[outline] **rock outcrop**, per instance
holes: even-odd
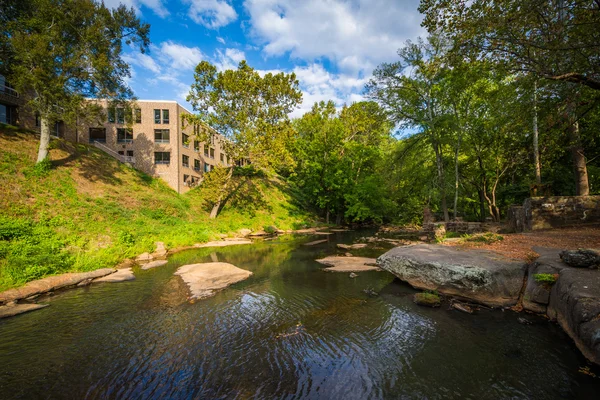
[[[561,270],[559,278],[552,288],[547,313],[550,318],[557,321],[560,325],[574,341],[582,353],[590,360],[596,364],[600,364],[600,272],[596,270],[567,268]]]
[[[570,266],[578,268],[598,268],[600,265],[600,254],[594,250],[588,249],[580,249],[576,250],[565,250],[560,252],[560,256],[561,260]]]
[[[105,268],[89,272],[77,273],[68,273],[60,275],[47,277],[42,279],[29,282],[25,286],[13,289],[0,293],[0,305],[11,302],[16,301],[59,289],[77,285],[82,282],[101,277],[114,273],[115,269],[109,268]]]
[[[376,264],[376,260],[372,258],[358,257],[350,257],[330,256],[323,259],[317,259],[316,261],[329,267],[324,269],[325,271],[338,272],[359,272],[377,270],[381,270]]]
[[[525,263],[503,257],[491,252],[479,250],[470,250],[466,251],[451,247],[425,244],[395,247],[377,259],[377,265],[418,289],[427,290],[436,290],[440,293],[476,302],[493,307],[503,307],[512,306],[517,303],[523,285],[526,269]]]
[[[50,304],[37,304],[33,303],[19,304],[11,303],[11,304],[0,306],[0,319],[10,317],[21,314],[27,312],[36,310],[47,307]]]
[[[359,249],[367,247],[367,244],[363,243],[357,243],[349,245],[345,244],[337,244],[337,247],[343,249]]]
[[[191,293],[190,299],[204,299],[215,295],[217,291],[225,288],[233,284],[244,280],[251,276],[252,272],[241,269],[229,263],[216,262],[204,263],[185,265],[179,268],[174,275],[179,275],[188,286]]]

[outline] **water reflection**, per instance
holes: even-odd
[[[351,234],[334,234],[327,243],[313,247],[298,245],[313,238],[267,242],[253,246],[195,250],[174,255],[166,266],[146,271],[136,270],[137,281],[67,291],[49,300],[51,307],[0,322],[0,399],[23,398],[171,398],[360,398],[461,398],[484,399],[513,398],[599,398],[599,381],[576,372],[585,362],[558,327],[541,320],[530,326],[519,325],[513,312],[484,312],[474,315],[415,306],[411,300],[412,289],[393,281],[393,276],[383,272],[360,273],[358,278],[349,279],[347,274],[325,273],[313,259],[342,252],[335,248],[336,241],[349,242]],[[210,298],[190,305],[186,286],[172,273],[182,264],[215,261],[228,262],[254,272],[254,276]],[[363,248],[354,255],[377,256],[377,251]],[[380,296],[370,297],[362,291],[372,287]]]

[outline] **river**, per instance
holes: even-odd
[[[386,272],[364,272],[352,280],[346,273],[326,273],[314,259],[338,253],[335,243],[350,243],[364,232],[331,234],[328,243],[315,246],[302,246],[306,242],[324,237],[284,237],[251,245],[186,251],[170,256],[168,265],[147,271],[135,269],[136,281],[113,284],[101,284],[61,292],[44,300],[51,307],[0,321],[0,399],[219,399],[223,398],[398,399],[600,399],[600,380],[579,372],[587,364],[570,339],[557,325],[533,316],[506,311],[479,310],[474,316],[443,307],[436,309],[417,306],[412,301],[413,290]],[[187,302],[187,289],[175,272],[180,265],[219,260],[254,272],[253,276],[203,301]],[[353,255],[378,256],[384,249],[352,250]],[[526,317],[532,324],[520,324],[517,318]]]

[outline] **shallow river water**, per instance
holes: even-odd
[[[423,308],[412,303],[413,290],[386,272],[363,272],[353,280],[345,273],[326,273],[314,258],[340,253],[335,247],[336,242],[349,243],[361,232],[330,235],[328,243],[311,247],[300,244],[325,237],[286,237],[249,246],[193,250],[172,255],[166,266],[147,271],[135,270],[137,280],[118,284],[102,284],[63,292],[47,299],[51,307],[0,321],[0,399],[214,399],[218,398],[415,399],[600,399],[600,380],[577,371],[588,364],[559,327],[540,318],[507,311],[480,311],[472,316],[451,310]],[[192,303],[186,301],[187,289],[174,271],[183,264],[219,260],[254,272],[253,276],[205,300]],[[383,249],[352,250],[355,255],[376,256],[383,253]],[[522,325],[516,318],[526,316],[534,324]],[[372,288],[379,296],[363,292]]]

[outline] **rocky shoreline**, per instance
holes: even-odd
[[[529,263],[518,261],[486,250],[462,249],[430,244],[420,244],[394,248],[376,259],[378,266],[418,289],[434,291],[447,296],[492,307],[511,308],[516,311],[525,311],[543,315],[558,323],[573,340],[585,357],[596,364],[600,364],[600,271],[596,269],[578,268],[569,265],[562,260],[557,249],[534,248],[541,256]]]

